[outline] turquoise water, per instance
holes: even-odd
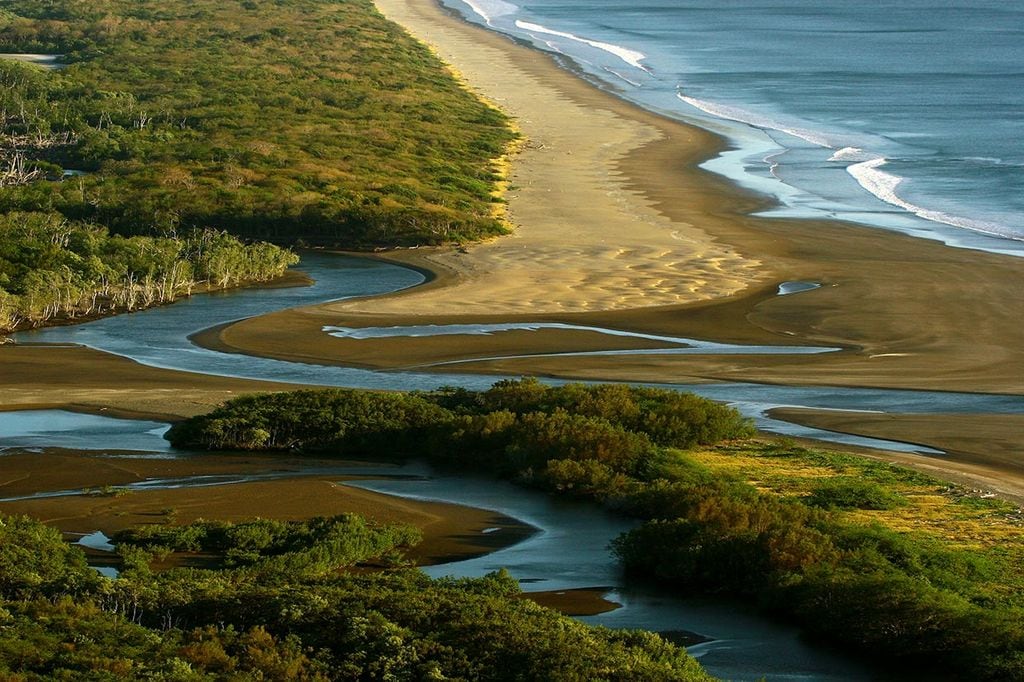
[[[837,217],[938,239],[953,245],[1024,255],[1024,49],[1024,3],[987,0],[912,0],[860,3],[837,0],[734,0],[718,4],[700,0],[443,0],[466,17],[550,51],[602,87],[648,108],[723,133],[739,148],[706,165],[751,188],[775,195],[784,205],[772,213],[811,217]]]

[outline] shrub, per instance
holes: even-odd
[[[844,509],[887,510],[899,506],[905,502],[904,498],[879,484],[863,479],[851,477],[833,477],[821,481],[813,487],[807,501],[810,505],[827,509]]]

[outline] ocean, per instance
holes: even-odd
[[[704,165],[748,188],[775,196],[780,203],[768,215],[841,219],[936,239],[951,245],[1024,256],[1024,3],[1013,0],[914,0],[855,2],[845,0],[580,0],[442,0],[466,18],[547,51],[596,85],[650,110],[721,133],[735,148]]]

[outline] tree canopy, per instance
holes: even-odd
[[[514,136],[505,116],[467,91],[428,48],[383,18],[368,0],[95,0],[10,0],[0,14],[0,52],[59,53],[63,69],[49,70],[0,59],[0,162],[11,169],[0,189],[0,210],[56,211],[68,218],[102,225],[122,234],[164,234],[170,230],[211,227],[245,235],[287,241],[297,238],[355,247],[455,242],[502,233],[496,193],[500,158]]]

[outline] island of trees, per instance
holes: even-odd
[[[368,457],[419,457],[443,467],[488,471],[556,494],[586,498],[645,522],[616,540],[612,549],[627,572],[682,594],[719,593],[744,597],[805,626],[810,633],[900,664],[973,679],[1024,679],[1024,545],[1020,512],[1006,502],[980,497],[911,471],[869,459],[750,439],[752,429],[734,410],[700,398],[671,391],[618,385],[548,387],[534,380],[502,381],[483,393],[452,389],[429,393],[373,393],[343,390],[304,391],[237,398],[208,414],[176,424],[167,435],[175,446],[190,448],[262,450]]]

